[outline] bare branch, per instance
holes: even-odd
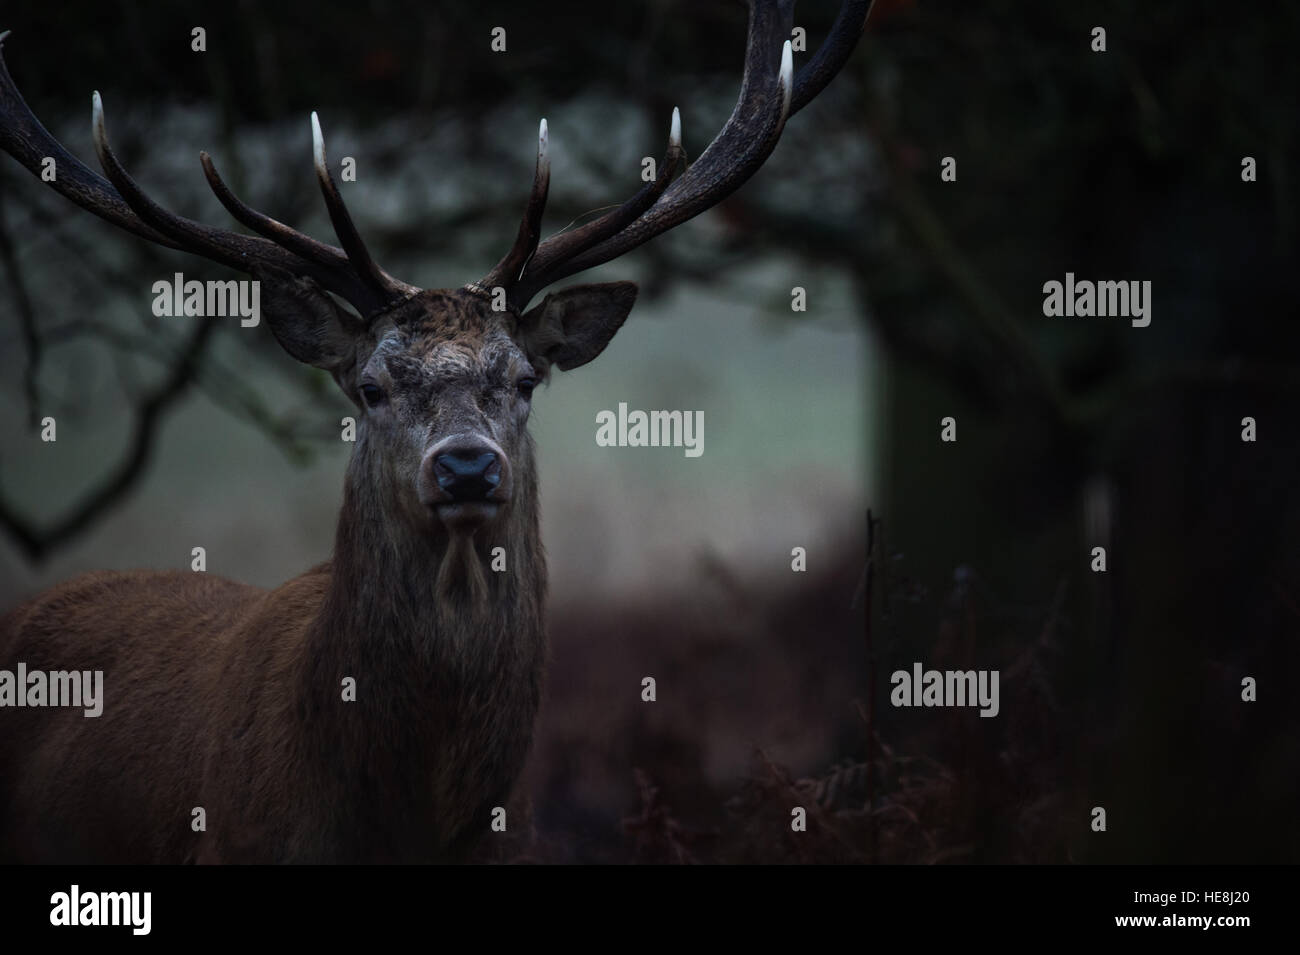
[[[10,285],[19,319],[20,332],[26,351],[26,360],[23,376],[23,391],[26,399],[29,422],[33,428],[37,427],[40,419],[41,398],[39,388],[39,369],[43,351],[32,302],[8,232],[2,201],[4,193],[0,192],[0,261]]]
[[[217,324],[215,318],[208,317],[201,320],[165,379],[138,401],[135,410],[135,425],[128,452],[107,477],[64,516],[46,527],[39,528],[17,513],[4,498],[0,498],[0,525],[19,545],[31,560],[39,561],[64,542],[82,533],[109,510],[129,491],[149,461],[160,425],[167,411],[181,398],[196,375],[203,355]]]

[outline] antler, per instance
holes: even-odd
[[[748,36],[740,94],[730,117],[717,136],[677,180],[670,181],[682,158],[680,115],[675,107],[668,149],[655,181],[646,185],[634,197],[598,219],[538,244],[539,224],[549,181],[544,120],[534,186],[515,246],[478,286],[504,286],[512,303],[521,309],[539,290],[560,279],[618,257],[717,204],[748,180],[773,151],[789,116],[801,109],[828,84],[848,59],[864,27],[873,0],[844,0],[828,37],[811,60],[793,77],[791,37],[794,0],[750,0]]]
[[[390,276],[374,263],[359,236],[325,164],[323,140],[316,114],[312,114],[314,154],[317,174],[333,225],[344,249],[321,243],[245,205],[224,185],[206,152],[199,154],[205,174],[220,202],[242,223],[261,235],[249,236],[211,227],[171,213],[152,200],[123,168],[109,144],[100,94],[93,93],[93,130],[96,153],[108,179],[99,176],[65,149],[38,121],[17,90],[2,56],[7,31],[0,33],[0,147],[39,177],[46,156],[56,160],[57,176],[49,185],[75,204],[100,217],[156,244],[187,251],[247,273],[267,266],[310,277],[353,304],[363,316],[369,316],[419,290]]]

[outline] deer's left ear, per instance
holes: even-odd
[[[626,319],[636,299],[637,286],[631,281],[577,286],[548,294],[543,301],[522,316],[520,327],[521,343],[533,361],[548,366],[552,364],[565,371],[581,366],[600,354]]]

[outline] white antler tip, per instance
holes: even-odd
[[[97,145],[101,143],[105,136],[104,125],[103,104],[99,91],[93,91],[92,96],[92,130],[94,139]]]
[[[680,113],[678,107],[673,108],[670,131],[670,146],[677,147],[681,147],[681,124]]]
[[[791,41],[786,40],[783,47],[781,64],[779,72],[779,80],[783,94],[782,121],[788,115],[792,92],[793,69]]]
[[[312,110],[311,116],[314,160],[319,172],[327,169],[326,162],[323,135],[317,113]]]
[[[537,169],[539,175],[549,176],[549,159],[548,155],[549,135],[547,120],[543,117],[539,124],[538,138]]]

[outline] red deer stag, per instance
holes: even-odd
[[[626,282],[571,287],[528,302],[557,280],[616,258],[714,205],[745,182],[773,151],[787,119],[821,91],[845,63],[864,28],[870,0],[843,2],[829,36],[796,77],[791,59],[793,0],[753,0],[739,101],[719,134],[685,170],[677,112],[657,179],[596,220],[538,242],[549,177],[546,123],[542,121],[533,184],[514,246],[485,278],[461,288],[424,290],[391,277],[371,258],[328,171],[319,124],[312,116],[315,170],[340,248],[321,243],[246,205],[224,183],[207,153],[199,154],[208,182],[226,209],[255,236],[218,229],[177,216],[153,201],[122,167],[110,144],[100,97],[94,95],[93,140],[106,180],[81,163],[47,132],[23,101],[0,57],[0,147],[38,176],[46,156],[58,164],[52,187],[78,206],[149,241],[202,256],[260,280],[263,312],[276,339],[292,357],[329,371],[360,414],[332,559],[271,591],[188,572],[90,573],[43,593],[0,619],[0,669],[103,671],[104,699],[101,718],[85,718],[81,709],[0,707],[0,860],[39,862],[316,862],[461,860],[490,826],[493,807],[506,799],[530,746],[543,678],[546,572],[539,534],[534,451],[526,426],[533,389],[552,369],[571,370],[596,358],[629,315],[637,286]],[[507,573],[488,570],[495,547],[506,549]],[[204,807],[206,830],[191,829],[195,807]],[[355,701],[343,701],[344,678],[355,679]]]

